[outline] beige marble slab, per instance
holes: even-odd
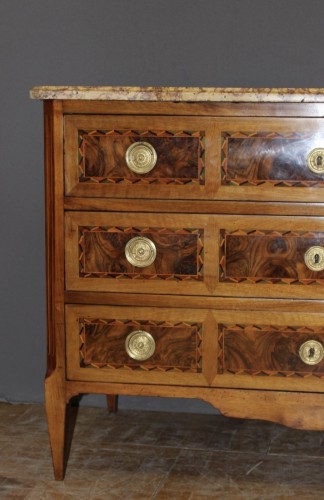
[[[113,87],[106,86],[98,87],[66,86],[39,86],[31,89],[30,94],[30,98],[43,100],[54,99],[95,100],[116,100],[139,101],[202,102],[324,102],[324,88],[218,88],[196,87],[123,87],[119,86]]]

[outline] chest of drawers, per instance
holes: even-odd
[[[72,397],[84,393],[106,394],[110,405],[115,408],[117,394],[201,398],[228,416],[269,420],[300,429],[324,429],[324,197],[324,94],[322,89],[240,89],[35,87],[30,96],[44,100],[45,137],[48,365],[45,385],[46,409],[56,479],[63,479],[67,405]]]

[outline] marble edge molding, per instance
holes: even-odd
[[[66,100],[70,99],[75,100],[112,100],[145,101],[196,102],[310,102],[308,103],[324,102],[324,88],[231,88],[185,87],[132,87],[110,86],[90,86],[86,87],[80,86],[35,86],[30,91],[30,98],[42,100]]]

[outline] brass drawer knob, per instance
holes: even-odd
[[[310,170],[315,173],[320,174],[324,173],[324,148],[317,148],[312,150],[309,154],[307,158],[307,163]]]
[[[150,333],[143,330],[136,330],[129,334],[126,339],[125,344],[125,348],[128,355],[133,359],[139,361],[143,361],[149,359],[153,354],[155,350],[155,342],[153,337]]]
[[[305,253],[304,256],[304,260],[306,265],[310,270],[315,271],[320,271],[324,270],[324,247],[316,246],[312,246],[314,247],[310,247]]]
[[[156,248],[154,243],[150,239],[145,237],[139,236],[140,237],[135,237],[128,241],[125,248],[125,256],[129,263],[136,267],[146,267],[152,264],[156,257]]]
[[[125,157],[128,168],[132,171],[139,174],[144,174],[151,171],[154,167],[156,163],[157,159],[157,154],[153,146],[146,142],[135,142],[127,149]]]
[[[321,362],[324,356],[324,350],[323,345],[319,342],[315,340],[309,340],[302,344],[299,350],[299,355],[301,359],[304,363],[309,365],[313,365],[317,364]]]

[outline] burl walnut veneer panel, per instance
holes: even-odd
[[[191,309],[132,306],[108,306],[67,304],[66,309],[66,329],[67,373],[69,380],[85,380],[104,381],[144,383],[149,376],[149,383],[157,384],[161,383],[177,385],[185,384],[205,386],[214,374],[214,370],[211,359],[203,359],[210,347],[210,333],[215,326],[215,322],[208,311],[200,309]],[[151,334],[154,346],[147,359],[132,357],[131,351],[127,349],[129,336],[140,331]],[[216,336],[213,346],[216,358]]]
[[[185,184],[190,182],[204,184],[204,133],[197,131],[177,131],[151,130],[147,131],[123,130],[97,130],[93,131],[79,131],[80,172],[78,181],[84,183],[90,182],[99,183],[126,183],[130,184],[144,183]],[[127,149],[133,144],[142,141],[148,143],[154,147],[157,155],[157,163],[149,173],[139,174],[129,169],[125,159]]]
[[[201,371],[201,356],[200,345],[202,340],[201,335],[201,324],[193,324],[165,322],[125,320],[115,320],[103,319],[89,320],[80,318],[80,367],[90,366],[100,368],[108,368],[119,369],[125,367],[133,369],[156,370],[170,370],[175,369],[181,371]],[[149,359],[142,361],[138,361],[130,357],[125,348],[125,343],[127,336],[137,330],[143,330],[151,334],[155,342],[155,351]]]
[[[236,185],[249,184],[255,186],[270,182],[273,186],[292,187],[324,185],[324,173],[314,173],[308,168],[307,161],[308,154],[317,146],[323,144],[324,138],[315,136],[304,137],[305,134],[292,133],[260,132],[226,132],[222,133],[223,142],[222,146],[223,156],[222,166],[224,173],[222,184]]]
[[[247,280],[256,284],[266,281],[270,284],[278,283],[296,285],[324,284],[324,270],[313,271],[306,266],[304,257],[307,250],[314,246],[324,247],[324,232],[320,233],[287,231],[287,232],[258,230],[247,232],[241,230],[230,233],[222,230],[222,249],[223,253],[221,281],[241,282]]]
[[[312,373],[317,376],[324,377],[324,359],[315,365],[309,365],[303,362],[299,355],[299,350],[303,343],[310,340],[315,340],[323,344],[324,340],[324,327],[312,328],[308,326],[298,327],[289,326],[259,325],[219,325],[219,340],[221,348],[219,373],[226,373],[260,375],[277,376],[308,376]]]
[[[80,227],[80,277],[86,278],[95,277],[135,279],[141,278],[156,279],[203,279],[203,231],[198,229],[170,229],[166,228],[102,227]],[[156,250],[156,257],[153,263],[143,268],[134,266],[126,259],[125,249],[128,242],[133,238],[138,236],[144,236],[154,243]]]
[[[313,152],[322,148],[324,141],[324,120],[314,118],[297,119],[284,118],[280,119],[267,117],[262,118],[248,117],[235,120],[223,118],[215,122],[220,142],[220,185],[216,196],[225,199],[267,201],[322,202],[323,198],[324,176],[324,154],[319,154],[313,161],[319,168],[312,169],[309,164],[309,159]]]

